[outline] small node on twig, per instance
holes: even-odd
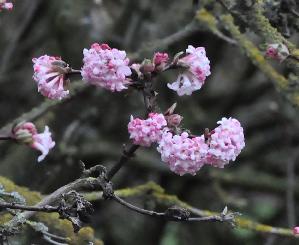
[[[82,173],[84,173],[86,169],[85,163],[81,160],[79,160],[80,169]]]
[[[113,185],[111,181],[108,180],[106,174],[99,176],[99,183],[103,192],[103,194],[102,195],[104,199],[111,199],[114,195]]]
[[[188,220],[188,219],[190,216],[190,211],[184,208],[175,205],[169,208],[165,211],[165,215],[166,219],[171,220]]]
[[[96,178],[100,176],[101,175],[106,175],[107,171],[105,166],[101,165],[96,165],[88,169],[85,168],[85,166],[84,162],[80,160],[81,167],[82,171],[82,176],[83,178],[90,177],[94,177]]]
[[[62,199],[59,205],[58,212],[60,216],[61,219],[67,219],[72,222],[73,228],[75,233],[76,233],[80,230],[83,225],[83,222],[86,221],[87,217],[94,211],[91,203],[84,199],[80,194],[75,191],[71,191],[67,193],[62,195]]]
[[[238,212],[234,212],[228,213],[228,209],[226,205],[225,207],[220,215],[221,220],[219,221],[224,222],[226,222],[230,224],[232,228],[235,228],[236,224],[235,218],[237,217],[235,216],[239,216],[242,214]]]

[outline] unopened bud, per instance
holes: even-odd
[[[166,66],[169,59],[169,57],[167,53],[163,53],[157,52],[156,54],[155,52],[153,59],[153,63],[155,66],[157,71],[163,71],[165,67]]]
[[[275,43],[277,44],[269,44],[267,47],[266,54],[265,52],[266,57],[278,60],[281,62],[284,61],[289,55],[289,51],[285,44],[281,44]]]
[[[173,114],[175,109],[177,105],[177,103],[174,103],[171,107],[170,106],[164,114],[164,115],[168,116],[166,115],[170,115]]]
[[[144,59],[144,60],[141,65],[140,70],[143,73],[150,73],[154,71],[155,67],[151,60],[147,59]]]
[[[22,122],[18,124],[12,129],[12,136],[17,142],[25,144],[29,144],[32,143],[33,139],[33,135],[37,134],[37,132],[36,128],[34,124],[30,122]]]
[[[178,114],[173,114],[168,116],[167,117],[167,122],[169,126],[171,126],[178,127],[183,119],[183,117]]]
[[[299,227],[298,226],[293,228],[293,233],[294,235],[298,235],[299,233]]]

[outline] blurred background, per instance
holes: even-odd
[[[205,30],[198,29],[171,45],[142,53],[139,59],[152,57],[154,51],[166,51],[172,55],[185,50],[188,44],[205,47],[211,63],[211,73],[202,89],[189,96],[180,97],[166,87],[166,83],[175,80],[175,73],[169,72],[157,77],[156,88],[159,92],[158,99],[162,112],[177,101],[177,112],[184,117],[183,126],[190,129],[194,134],[202,134],[204,128],[214,128],[221,117],[235,117],[241,122],[245,132],[246,146],[236,161],[221,169],[205,167],[195,176],[179,176],[173,173],[161,161],[155,147],[139,150],[136,155],[114,178],[114,189],[134,186],[153,181],[165,188],[166,192],[174,195],[196,207],[220,212],[227,204],[230,210],[238,211],[256,221],[274,226],[289,227],[299,224],[298,216],[299,181],[297,177],[299,160],[298,147],[298,111],[277,92],[272,82],[236,47]],[[45,54],[59,56],[77,70],[82,66],[83,48],[88,48],[94,42],[106,42],[112,47],[126,50],[129,57],[144,47],[145,43],[164,38],[183,29],[193,18],[198,4],[191,1],[151,0],[62,0],[43,1],[39,0],[15,1],[13,12],[0,12],[0,126],[4,125],[45,100],[37,91],[36,85],[32,78],[32,58]],[[34,121],[41,131],[46,124],[51,128],[56,145],[43,163],[37,164],[37,152],[23,145],[0,143],[0,175],[9,178],[17,184],[45,194],[50,193],[80,176],[79,160],[84,161],[88,167],[101,163],[110,168],[119,157],[124,143],[128,143],[127,125],[130,115],[144,116],[143,97],[136,92],[114,93],[86,86],[71,98],[55,106]],[[299,244],[295,239],[241,229],[231,229],[228,225],[216,223],[174,223],[139,215],[115,203],[102,201],[94,201],[95,211],[89,221],[97,237],[109,245],[159,244],[165,245],[218,244]],[[151,200],[135,198],[129,200],[140,206],[152,207]],[[288,72],[283,64],[270,61],[282,73]],[[294,43],[299,43],[298,32],[293,30],[290,35]],[[31,244],[31,240],[19,240],[15,239],[13,244]],[[252,41],[259,42],[259,36],[247,32]],[[45,240],[35,240],[35,244],[46,244]],[[81,79],[74,77],[73,81]]]

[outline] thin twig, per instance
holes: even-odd
[[[192,21],[184,27],[182,28],[178,31],[162,39],[151,42],[145,43],[137,52],[130,55],[130,59],[133,60],[133,61],[142,57],[149,52],[152,52],[157,50],[157,49],[161,50],[166,49],[170,46],[177,42],[178,42],[186,38],[199,31],[200,29],[199,25],[195,22],[197,21]]]
[[[80,74],[79,75],[81,74],[81,70],[72,69],[68,72],[68,75]]]
[[[43,239],[47,241],[48,243],[56,245],[69,245],[66,243],[62,243],[55,241],[52,239],[50,239],[52,238],[46,235],[43,235]]]
[[[17,30],[14,31],[14,35],[11,39],[9,45],[5,50],[5,52],[0,56],[2,56],[0,70],[0,76],[2,77],[3,75],[6,71],[9,65],[8,66],[9,61],[14,60],[10,58],[13,56],[13,55],[22,37],[28,30],[28,28],[32,23],[34,16],[38,13],[38,9],[42,1],[40,0],[36,0],[31,2],[31,4],[27,4],[29,9],[26,10],[25,15]]]
[[[127,202],[118,196],[115,195],[111,198],[123,206],[131,210],[140,214],[149,216],[154,217],[156,217],[177,222],[204,222],[208,221],[209,222],[213,222],[217,221],[222,222],[226,221],[225,218],[218,215],[215,215],[203,217],[187,217],[185,218],[181,216],[177,215],[170,215],[165,212],[158,212],[141,208],[138,207],[132,204]]]
[[[0,140],[12,140],[12,138],[13,137],[9,136],[0,135]]]
[[[91,190],[99,190],[101,187],[99,183],[98,179],[89,177],[90,178],[86,178],[78,179],[66,185],[61,187],[46,197],[41,201],[37,204],[36,203],[35,207],[43,207],[47,205],[50,205],[56,201],[61,198],[62,195],[74,190],[84,190],[82,189]],[[10,227],[15,227],[21,224],[22,224],[23,220],[24,220],[28,219],[34,215],[36,211],[25,211],[17,217],[15,217],[11,220],[5,224],[5,226]]]
[[[294,196],[295,184],[295,162],[297,157],[297,153],[294,153],[293,156],[290,157],[287,162],[287,180],[286,197],[287,215],[288,223],[289,227],[294,227],[295,225],[295,216],[296,218],[295,211],[295,200]]]
[[[42,233],[49,237],[53,238],[57,240],[64,241],[68,241],[69,239],[64,237],[53,234],[45,231]]]
[[[139,147],[139,145],[132,145],[128,150],[124,150],[122,154],[122,155],[117,163],[108,171],[107,175],[107,179],[110,180],[113,178],[113,177],[123,166],[132,156],[133,158],[133,156],[135,152]]]
[[[40,207],[32,206],[21,205],[19,204],[14,203],[0,202],[0,208],[16,209],[26,211],[48,212],[46,213],[54,212],[58,212],[59,208],[57,207],[48,206],[48,205]]]

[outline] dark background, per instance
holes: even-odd
[[[298,171],[298,110],[292,107],[275,89],[272,82],[237,48],[205,31],[199,31],[170,46],[167,50],[171,55],[185,50],[188,44],[205,47],[211,63],[211,73],[203,87],[191,96],[179,97],[165,85],[176,78],[174,72],[168,72],[157,78],[158,101],[163,111],[178,101],[177,112],[184,117],[183,126],[200,135],[206,127],[213,128],[222,117],[236,117],[241,123],[245,131],[246,146],[236,161],[221,169],[204,167],[195,177],[174,175],[161,161],[154,147],[138,151],[135,158],[122,169],[114,179],[115,189],[142,184],[151,180],[159,184],[170,193],[198,208],[220,211],[227,205],[230,210],[238,211],[254,220],[274,226],[292,227],[298,218],[288,208],[288,171],[296,175]],[[89,47],[94,42],[106,42],[112,47],[126,50],[129,56],[140,49],[144,43],[165,37],[181,29],[193,19],[195,8],[191,1],[151,0],[113,0],[109,1],[63,0],[42,1],[34,0],[16,1],[13,12],[0,12],[0,125],[4,125],[23,113],[38,105],[45,100],[38,92],[32,77],[32,58],[45,54],[59,56],[78,70],[82,65],[82,50]],[[120,157],[123,143],[128,142],[127,124],[131,115],[142,116],[144,112],[142,97],[139,93],[113,93],[92,87],[88,87],[66,102],[61,104],[34,121],[40,129],[48,125],[57,144],[43,163],[37,164],[37,152],[23,145],[0,144],[0,174],[11,179],[16,183],[45,194],[50,193],[80,176],[79,159],[83,160],[89,167],[100,162],[108,167]],[[138,215],[112,202],[99,201],[94,203],[95,211],[91,219],[91,226],[96,230],[96,235],[109,245],[159,244],[165,245],[218,244],[296,244],[295,239],[240,229],[231,229],[227,224],[201,223],[184,224],[167,222]],[[286,72],[285,65],[270,61],[279,71]],[[259,42],[259,36],[248,33],[252,40]],[[298,43],[298,34],[293,34],[292,39]],[[153,52],[147,52],[144,57],[151,58]],[[130,199],[135,203],[142,206],[138,199]],[[296,189],[295,200],[299,197]]]

